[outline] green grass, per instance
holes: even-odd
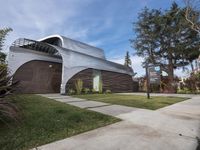
[[[74,96],[80,98],[84,99],[98,101],[113,104],[123,105],[133,107],[148,109],[154,110],[171,105],[175,103],[183,101],[189,98],[172,97],[156,96],[152,97],[149,99],[146,98],[146,96],[129,95],[111,94],[89,94],[87,95],[76,95]]]
[[[35,95],[17,95],[15,96],[9,97],[17,104],[21,111],[22,119],[19,123],[10,122],[8,126],[0,123],[0,150],[28,149],[61,139],[68,137],[90,130],[110,124],[119,121],[119,119],[91,111],[86,110],[75,107],[59,102],[50,99]]]

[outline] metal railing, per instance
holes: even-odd
[[[31,50],[42,52],[47,53],[53,56],[61,58],[61,56],[59,52],[53,47],[50,45],[46,43],[32,40],[23,38],[20,38],[18,39],[14,42],[13,42],[12,46],[17,47],[19,47]]]

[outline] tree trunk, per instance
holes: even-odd
[[[171,93],[175,93],[176,92],[175,88],[174,75],[174,67],[172,58],[172,54],[170,58],[169,56],[168,62],[169,60],[168,69],[168,79],[169,81],[168,84],[169,82],[168,87],[168,92]]]
[[[193,62],[190,62],[192,73],[194,71],[194,67]]]

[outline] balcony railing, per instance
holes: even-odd
[[[18,39],[12,44],[12,46],[17,47],[19,47],[27,49],[41,52],[46,53],[53,56],[60,58],[61,58],[61,56],[57,50],[55,48],[48,44],[43,42],[40,42],[28,39],[22,38]]]

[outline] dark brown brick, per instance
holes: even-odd
[[[40,61],[34,60],[36,61],[31,61],[23,65],[18,69],[14,75],[13,80],[15,81],[19,81],[19,84],[15,91],[18,93],[58,93],[60,90],[61,78],[62,68],[62,64],[58,63],[44,61]]]
[[[102,78],[103,84],[103,91],[110,90],[113,92],[133,92],[133,81],[131,76],[126,74],[119,73],[108,71],[101,71]],[[93,69],[87,69],[78,73],[69,80],[66,86],[66,90],[68,91],[68,89],[75,89],[75,83],[77,79],[81,79],[83,82],[83,87],[86,88],[92,89],[93,87]]]

